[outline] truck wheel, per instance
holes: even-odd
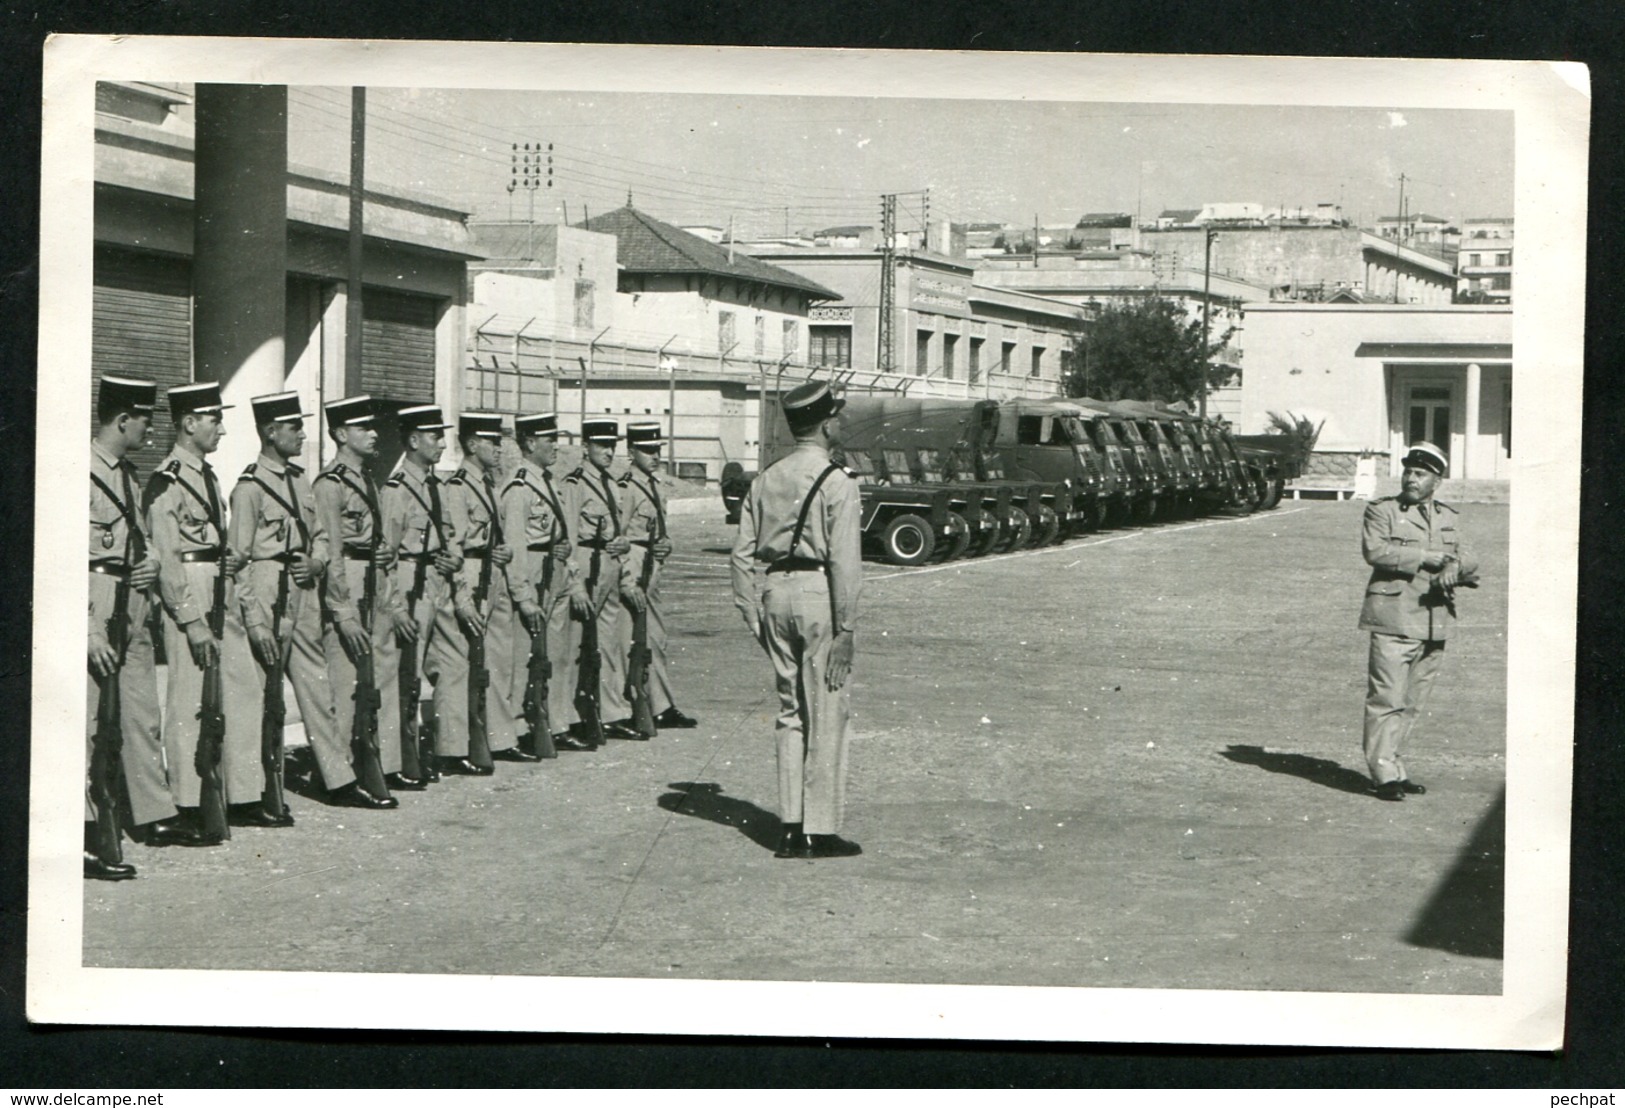
[[[1284,478],[1278,477],[1268,482],[1268,488],[1261,500],[1259,506],[1262,511],[1272,509],[1278,505],[1284,493]]]
[[[1013,506],[1010,510],[1010,519],[1003,531],[1003,541],[1000,546],[1001,551],[1014,551],[1024,548],[1030,540],[1032,531],[1032,522],[1025,510]]]
[[[1030,543],[1032,547],[1039,548],[1047,546],[1058,541],[1060,529],[1060,520],[1055,510],[1046,505],[1040,507],[1038,519],[1033,528],[1033,536]]]
[[[922,564],[930,558],[935,545],[933,531],[927,520],[915,514],[908,513],[897,516],[886,527],[881,537],[882,552],[886,560],[892,564],[902,566],[914,566]]]
[[[968,554],[972,557],[980,557],[994,552],[999,546],[1004,533],[999,521],[996,517],[991,517],[992,525],[973,539]]]
[[[939,562],[949,562],[964,556],[971,543],[972,534],[969,524],[960,512],[949,510],[948,515],[950,534],[936,546],[933,560]]]
[[[1136,503],[1136,518],[1139,523],[1150,523],[1156,521],[1158,509],[1158,498],[1153,496],[1143,498]]]

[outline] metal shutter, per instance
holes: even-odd
[[[431,403],[434,397],[435,361],[435,329],[441,303],[434,298],[369,288],[363,294],[363,346],[361,391],[376,397]]]
[[[96,384],[106,372],[155,379],[161,387],[150,445],[130,455],[144,477],[162,460],[173,444],[173,431],[164,394],[167,388],[191,382],[191,274],[190,261],[101,245],[95,247],[92,334],[92,375]],[[94,430],[94,393],[93,389],[91,419]]]

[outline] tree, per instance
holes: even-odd
[[[1195,401],[1201,390],[1206,365],[1206,384],[1209,389],[1224,384],[1235,372],[1230,367],[1213,365],[1228,347],[1235,326],[1212,331],[1204,358],[1201,318],[1189,319],[1180,304],[1164,298],[1152,297],[1108,306],[1074,335],[1063,356],[1063,386],[1068,396],[1089,396],[1105,400],[1134,399],[1165,402]]]

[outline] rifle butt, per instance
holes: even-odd
[[[204,670],[201,712],[196,768],[200,778],[199,819],[202,832],[208,838],[223,841],[231,837],[222,769],[225,722],[223,711],[223,691],[220,667],[218,663]]]
[[[118,686],[120,672],[116,670],[101,680],[98,705],[98,720],[88,769],[91,795],[94,809],[93,851],[101,861],[115,865],[122,861],[122,826],[119,803],[121,771],[119,754],[122,747],[121,708]]]
[[[280,818],[286,814],[284,782],[284,733],[286,718],[286,709],[282,686],[282,676],[279,668],[267,677],[262,732],[261,755],[265,781],[262,792],[262,807],[268,814]]]

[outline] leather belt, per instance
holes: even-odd
[[[121,562],[99,561],[90,561],[89,566],[89,571],[122,579],[128,576],[130,567]]]
[[[651,544],[651,539],[635,539],[629,540],[631,545],[648,548]]]
[[[490,552],[490,547],[484,546],[485,547],[465,548],[462,553],[465,558],[479,559],[483,559],[489,556]]]
[[[346,543],[343,548],[343,554],[346,559],[354,561],[369,561],[373,559],[375,552],[375,546],[358,546]]]
[[[256,562],[270,562],[279,563],[283,565],[290,565],[295,555],[306,553],[303,551],[285,551],[269,556],[253,558],[251,561]]]
[[[222,554],[217,547],[203,550],[183,551],[179,556],[182,563],[219,563]]]
[[[576,546],[582,549],[603,551],[608,548],[609,540],[593,540],[576,543]]]
[[[403,552],[398,554],[399,560],[415,564],[433,564],[434,560],[441,551],[432,551],[428,552]]]
[[[544,552],[553,549],[553,543],[528,543],[526,549],[532,552]]]
[[[767,569],[768,574],[804,571],[822,571],[825,567],[825,562],[815,559],[796,557],[786,557],[770,564]]]

